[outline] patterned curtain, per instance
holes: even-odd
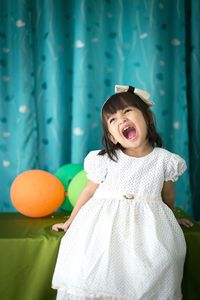
[[[186,37],[186,52],[187,74],[187,91],[188,103],[189,125],[189,139],[190,143],[189,145],[190,171],[190,175],[192,195],[192,205],[195,219],[200,219],[200,190],[199,185],[200,163],[200,141],[199,137],[200,127],[200,65],[200,31],[199,27],[200,21],[200,1],[186,1],[186,24],[187,28]]]
[[[195,207],[196,216],[200,216],[200,208],[197,204],[198,189],[196,177],[200,169],[198,132],[200,128],[199,91],[199,1],[133,0],[67,0],[28,0],[24,1],[0,0],[0,74],[0,211],[14,211],[9,194],[10,186],[16,175],[26,170],[39,168],[53,173],[61,166],[67,163],[81,163],[88,151],[101,148],[101,140],[100,107],[109,95],[114,94],[114,84],[129,84],[148,91],[156,104],[153,109],[157,122],[158,129],[163,138],[166,148],[181,155],[187,162],[188,170],[176,185],[176,205],[191,213]]]

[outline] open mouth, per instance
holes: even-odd
[[[136,129],[133,127],[125,127],[122,131],[122,133],[125,138],[129,140],[131,140],[135,139],[136,135]]]

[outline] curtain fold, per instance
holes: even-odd
[[[187,78],[187,92],[188,100],[189,122],[189,134],[190,166],[190,175],[192,193],[194,217],[199,220],[200,218],[200,197],[199,180],[198,180],[200,172],[200,141],[199,137],[200,125],[200,86],[199,82],[200,76],[200,32],[199,28],[200,20],[200,1],[190,1],[186,0],[186,13],[187,29],[186,35],[187,41],[186,46]]]
[[[14,211],[9,195],[10,186],[17,174],[29,169],[39,168],[54,173],[58,168],[67,163],[81,163],[88,151],[101,148],[101,135],[100,108],[108,96],[114,93],[114,84],[129,84],[148,91],[156,104],[153,108],[159,131],[163,138],[166,148],[181,155],[187,161],[188,170],[176,185],[176,204],[191,214],[194,207],[196,218],[200,217],[199,197],[197,178],[200,167],[198,134],[199,128],[199,34],[198,23],[200,14],[198,1],[152,1],[126,0],[108,1],[79,0],[73,1],[55,0],[18,1],[0,0],[0,43],[1,47],[0,64],[1,79],[0,88],[0,211]],[[186,72],[190,68],[190,73]]]

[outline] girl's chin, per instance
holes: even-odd
[[[136,139],[125,139],[127,140],[123,141],[124,142],[120,144],[125,148],[137,148],[139,145],[140,144],[138,140]]]

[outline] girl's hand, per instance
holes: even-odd
[[[52,226],[52,230],[57,232],[61,230],[66,232],[67,230],[70,226],[72,222],[71,220],[67,220],[65,223],[61,223],[55,224]]]
[[[184,218],[181,218],[177,219],[177,220],[179,224],[184,226],[188,228],[192,227],[193,225],[193,223],[189,220]]]

